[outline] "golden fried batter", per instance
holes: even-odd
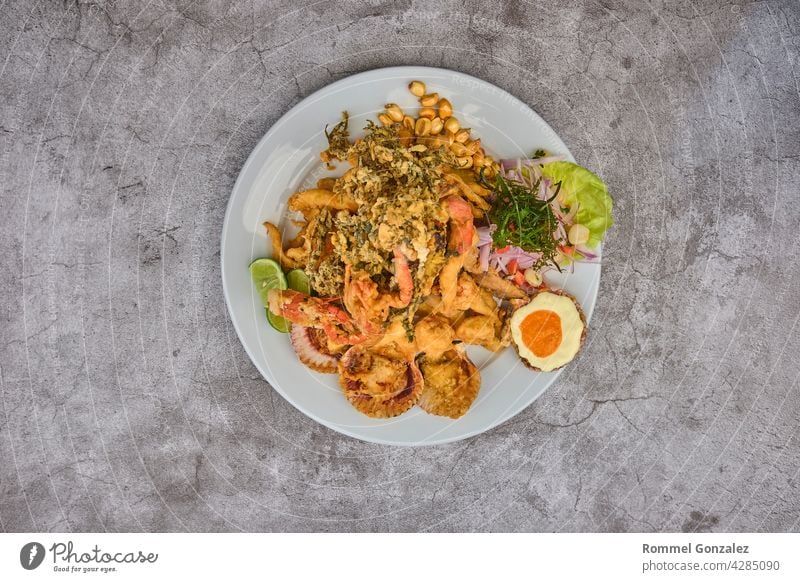
[[[478,369],[467,357],[463,350],[452,349],[436,359],[425,356],[421,360],[420,367],[425,384],[418,403],[421,408],[431,414],[453,418],[459,418],[467,412],[479,391],[481,381]]]
[[[415,327],[415,335],[417,351],[434,360],[439,358],[446,352],[453,348],[454,332],[448,319],[441,315],[431,315],[421,320]]]
[[[408,360],[388,345],[377,349],[360,345],[349,349],[339,362],[339,382],[345,395],[353,406],[366,415],[377,418],[393,417],[406,411],[416,403],[423,389],[423,380],[420,370],[412,359]]]

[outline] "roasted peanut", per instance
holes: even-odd
[[[460,124],[457,118],[450,116],[445,122],[445,129],[454,134],[458,132],[460,128]]]
[[[382,113],[378,115],[378,119],[384,126],[388,126],[392,124],[393,122],[391,118],[386,114]]]
[[[426,136],[430,134],[431,124],[431,120],[422,116],[421,118],[417,119],[415,126],[415,134],[418,136]]]
[[[459,158],[468,156],[467,147],[462,144],[457,142],[450,145],[450,150]]]
[[[433,107],[439,101],[439,97],[438,93],[431,93],[433,94],[423,95],[420,99],[420,104],[424,107]]]
[[[465,169],[472,167],[473,163],[473,159],[470,157],[457,157],[456,161],[459,168]]]
[[[469,129],[464,128],[458,131],[455,136],[455,142],[466,143],[469,138],[470,133]]]
[[[452,116],[452,106],[449,100],[443,98],[438,102],[439,116],[441,118],[444,120]]]
[[[440,134],[443,128],[444,124],[440,117],[434,117],[431,121],[431,135],[436,135]]]
[[[424,83],[418,80],[414,80],[409,84],[408,88],[411,93],[418,98],[424,96],[426,88]]]
[[[445,134],[439,134],[434,136],[429,139],[429,144],[431,148],[438,148],[443,147],[447,148],[450,145]]]
[[[409,116],[404,116],[403,121],[403,126],[408,129],[412,131],[413,131],[415,126],[415,119]]]
[[[433,108],[429,107],[424,107],[419,110],[419,118],[426,118],[431,120],[436,116],[436,112]]]
[[[464,142],[467,149],[468,155],[473,156],[480,148],[481,144],[480,139]]]
[[[393,103],[385,104],[386,114],[395,122],[401,122],[404,117],[402,110],[397,104]]]

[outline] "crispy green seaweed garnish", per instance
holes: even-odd
[[[395,250],[399,249],[407,257],[414,284],[409,305],[391,311],[390,320],[401,319],[408,335],[413,333],[413,319],[424,295],[429,294],[432,285],[444,262],[444,248],[431,248],[430,241],[446,240],[447,214],[439,200],[445,167],[455,165],[455,158],[452,153],[410,133],[398,123],[384,126],[367,121],[363,137],[354,140],[344,157],[353,165],[334,185],[333,192],[350,197],[359,204],[356,213],[338,212],[334,217],[333,252],[355,272],[368,274],[381,293],[396,293],[398,289],[397,277],[388,266],[392,264]]]
[[[559,251],[559,243],[554,234],[558,226],[558,220],[554,213],[550,203],[557,196],[560,189],[560,183],[556,185],[555,192],[549,200],[543,200],[536,195],[540,181],[536,182],[532,189],[517,182],[509,181],[498,175],[494,186],[495,198],[489,214],[489,221],[498,226],[492,236],[495,247],[502,248],[511,245],[532,253],[541,253],[541,258],[533,267],[538,268],[548,265],[556,265],[555,258]]]
[[[321,156],[323,161],[328,162],[333,159],[340,160],[346,159],[347,153],[352,144],[349,141],[349,133],[348,129],[349,115],[345,110],[342,114],[342,120],[334,126],[330,133],[326,125],[325,134],[329,145],[328,149],[322,152]]]
[[[336,254],[327,251],[327,244],[333,228],[333,218],[328,208],[321,208],[308,234],[312,241],[310,254],[305,271],[313,290],[323,296],[339,296],[342,292],[344,272],[344,265]]]

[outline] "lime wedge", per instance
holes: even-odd
[[[291,323],[283,317],[275,315],[267,308],[266,311],[267,320],[274,329],[282,333],[288,333],[291,328]]]
[[[282,290],[287,289],[287,281],[279,264],[274,260],[267,258],[261,258],[255,260],[250,264],[249,268],[253,282],[265,308],[267,319],[271,326],[279,332],[286,333],[290,330],[290,322],[281,317],[270,312],[268,306],[268,292],[272,289],[278,289]]]
[[[302,269],[293,269],[287,273],[286,278],[288,284],[288,288],[306,294],[310,295],[311,292],[309,279],[304,270]]]
[[[279,264],[274,260],[267,258],[261,258],[253,261],[249,267],[251,277],[262,300],[264,306],[268,307],[268,291],[272,289],[287,289],[287,281]]]

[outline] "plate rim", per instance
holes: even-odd
[[[433,76],[453,75],[498,91],[509,101],[534,117],[564,145],[564,153],[568,159],[574,161],[574,157],[558,134],[535,110],[510,92],[488,81],[457,70],[419,65],[401,65],[373,68],[349,75],[319,88],[296,103],[279,117],[253,147],[240,169],[227,201],[220,237],[220,274],[228,317],[242,346],[253,364],[271,389],[275,390],[290,404],[303,415],[337,433],[362,441],[385,446],[408,447],[427,447],[447,444],[473,438],[510,420],[528,408],[555,383],[565,368],[559,369],[543,389],[526,404],[511,414],[494,420],[482,427],[460,434],[431,441],[400,442],[353,432],[349,428],[327,422],[301,406],[262,368],[251,349],[244,340],[234,315],[226,276],[225,245],[231,221],[230,216],[233,209],[234,194],[239,190],[244,176],[255,162],[256,155],[267,141],[281,128],[283,120],[295,110],[320,98],[323,93],[334,92],[342,85],[358,81],[363,77],[384,73],[388,75],[405,76],[412,71],[417,75],[427,71]],[[596,264],[598,283],[587,298],[587,329],[593,315],[599,293],[602,262]],[[602,242],[599,248],[602,257]]]

